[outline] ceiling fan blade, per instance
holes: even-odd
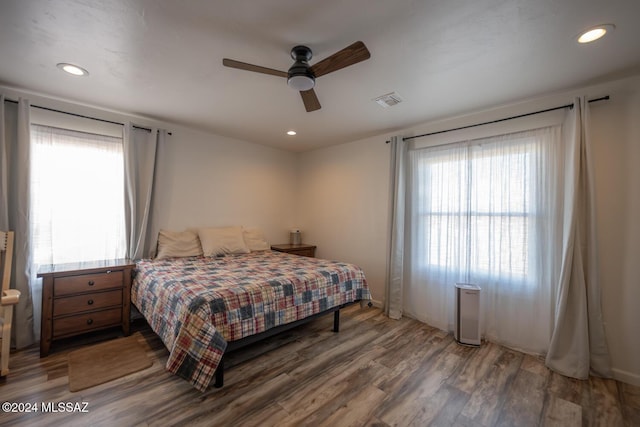
[[[357,63],[366,60],[371,56],[369,51],[362,41],[358,41],[315,64],[311,68],[313,74],[317,77],[333,72]]]
[[[307,112],[310,112],[318,110],[321,108],[319,101],[315,93],[314,88],[306,91],[300,91],[301,96]]]
[[[266,74],[287,78],[288,76],[287,72],[277,70],[269,68],[246,63],[230,59],[224,58],[223,61],[223,65],[229,67],[243,70],[256,72]]]

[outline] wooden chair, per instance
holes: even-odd
[[[14,231],[0,231],[0,263],[2,286],[2,291],[0,299],[0,377],[6,376],[10,370],[8,368],[10,351],[11,331],[13,312],[13,307],[18,303],[20,295],[20,291],[9,288],[10,284],[14,242]]]

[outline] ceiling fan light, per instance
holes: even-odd
[[[294,89],[298,91],[307,91],[311,89],[315,86],[315,76],[311,71],[308,62],[312,57],[312,52],[308,47],[300,45],[291,49],[291,56],[295,61],[288,71],[288,75],[287,84]]]
[[[315,77],[305,74],[298,74],[296,75],[291,75],[288,77],[287,84],[294,89],[298,91],[306,91],[312,89],[315,85]]]

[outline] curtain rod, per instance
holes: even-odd
[[[113,124],[118,125],[124,126],[124,123],[103,119],[65,111],[60,110],[52,108],[35,105],[30,105],[30,107],[69,115],[82,118]],[[151,132],[152,129],[136,125],[132,125],[134,128]],[[5,98],[5,102],[16,103],[17,105],[18,101],[10,99]],[[167,131],[168,135],[172,135],[172,133]]]
[[[573,104],[568,104],[560,106],[532,112],[495,120],[460,127],[444,130],[432,132],[414,136],[406,137],[403,138],[403,141],[444,133],[475,127],[501,122],[524,117],[543,113],[567,108],[573,108]],[[594,99],[588,101],[589,103],[611,99],[609,95],[607,95],[602,97]],[[386,141],[386,143],[390,143],[390,141]]]

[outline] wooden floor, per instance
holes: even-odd
[[[11,360],[12,371],[0,385],[0,402],[88,402],[87,413],[0,413],[0,424],[23,425],[85,425],[126,426],[130,425],[277,426],[321,425],[336,426],[538,426],[640,426],[640,388],[597,378],[581,381],[566,378],[547,370],[539,359],[489,343],[477,349],[456,345],[451,335],[410,319],[389,320],[376,308],[351,307],[342,312],[340,333],[331,332],[332,315],[234,354],[229,361],[235,365],[226,371],[224,388],[201,393],[182,380],[166,372],[164,368],[168,352],[143,321],[134,325],[154,362],[150,368],[117,380],[76,393],[68,392],[67,356],[74,343],[59,347],[47,358],[40,359],[36,348],[15,353]]]

